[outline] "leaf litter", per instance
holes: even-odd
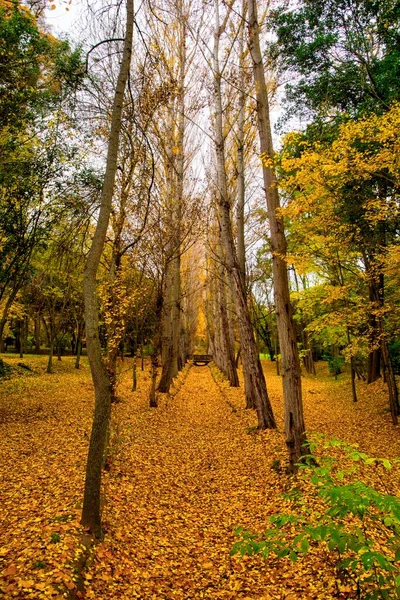
[[[239,598],[272,600],[354,598],[354,589],[337,581],[333,556],[314,547],[294,564],[258,556],[230,556],[237,526],[263,532],[271,515],[290,510],[288,500],[280,496],[294,481],[285,471],[286,459],[284,440],[281,381],[271,364],[265,363],[268,387],[278,422],[278,431],[257,432],[255,414],[244,409],[243,389],[229,388],[214,368],[194,367],[180,374],[172,395],[160,395],[159,409],[148,408],[149,372],[140,372],[137,392],[130,392],[130,374],[124,365],[118,394],[122,401],[113,407],[109,471],[105,472],[103,517],[106,535],[80,573],[76,566],[85,550],[82,543],[83,530],[79,523],[87,448],[93,405],[93,393],[87,364],[79,372],[73,369],[73,360],[65,357],[54,375],[46,375],[41,367],[44,359],[23,359],[35,372],[0,383],[2,421],[0,533],[0,597],[26,599],[52,598],[141,599]],[[305,415],[308,429],[353,443],[374,456],[396,457],[400,430],[391,425],[383,384],[359,385],[359,403],[353,405],[348,381],[333,381],[323,370],[320,377],[303,377]],[[377,475],[377,482],[399,495],[398,471]],[[374,479],[373,468],[365,476]]]

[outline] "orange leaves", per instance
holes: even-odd
[[[285,473],[286,451],[283,435],[278,431],[256,432],[254,412],[244,410],[243,389],[231,389],[222,382],[214,383],[207,368],[192,368],[178,394],[162,398],[158,410],[149,410],[147,403],[148,373],[139,371],[138,391],[130,393],[130,373],[122,380],[119,393],[123,401],[115,405],[111,435],[113,440],[111,470],[105,474],[106,499],[103,516],[107,533],[104,541],[91,553],[82,541],[79,514],[92,399],[88,368],[74,372],[71,360],[64,358],[57,376],[34,375],[2,383],[12,407],[18,397],[28,412],[39,395],[43,410],[33,423],[22,416],[0,425],[2,438],[2,468],[8,471],[2,489],[0,567],[0,589],[6,598],[22,600],[64,599],[69,596],[97,600],[187,600],[191,598],[259,600],[353,598],[354,590],[336,580],[332,562],[321,552],[299,557],[295,565],[264,561],[261,557],[230,557],[236,526],[263,531],[270,515],[290,510],[290,503],[279,494],[290,489],[292,480]],[[396,453],[395,437],[399,435],[387,421],[385,390],[380,382],[370,387],[358,382],[359,404],[353,406],[348,381],[330,379],[323,365],[319,365],[319,378],[303,377],[305,413],[308,428],[353,442],[362,439],[366,452],[379,457]],[[269,390],[280,430],[282,426],[282,401],[281,378],[274,374],[274,366],[265,362]],[[394,473],[379,469],[379,480],[400,490],[400,484],[390,480]]]

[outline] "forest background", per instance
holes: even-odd
[[[147,402],[155,409],[193,354],[208,354],[232,387],[239,387],[238,367],[241,362],[246,408],[255,409],[259,430],[277,428],[259,355],[266,354],[283,376],[284,424],[289,470],[294,473],[312,452],[303,415],[301,372],[316,375],[316,362],[326,360],[333,378],[348,372],[353,403],[358,401],[357,384],[383,381],[393,426],[400,415],[396,376],[400,368],[399,309],[399,73],[400,69],[399,6],[391,0],[287,3],[166,1],[153,3],[89,6],[85,14],[85,37],[79,44],[55,38],[46,24],[46,11],[67,10],[69,6],[1,1],[0,195],[0,337],[3,375],[9,375],[8,352],[48,354],[47,373],[55,370],[53,357],[73,353],[77,370],[83,353],[88,355],[96,398],[86,473],[82,523],[96,538],[101,538],[101,480],[109,446],[112,405],[118,401],[120,363],[128,354],[133,360],[133,389],[137,378],[137,358],[152,365]],[[277,128],[283,136],[279,152],[274,152],[271,112],[278,98],[283,107]]]

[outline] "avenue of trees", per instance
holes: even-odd
[[[45,21],[46,4],[0,0],[0,351],[48,352],[48,373],[54,368],[53,355],[75,354],[77,369],[83,351],[88,354],[95,391],[95,409],[87,466],[82,522],[97,538],[102,536],[100,508],[101,475],[107,448],[112,403],[118,398],[118,363],[126,356],[148,358],[152,376],[148,404],[154,408],[193,353],[209,353],[232,386],[239,386],[238,365],[242,365],[246,407],[256,411],[259,429],[276,428],[259,354],[267,353],[282,376],[285,413],[285,433],[290,469],[295,472],[302,455],[308,453],[302,405],[301,372],[315,373],[315,361],[325,359],[334,376],[348,368],[354,403],[357,399],[357,380],[372,382],[384,378],[392,420],[396,425],[400,411],[395,374],[400,367],[399,306],[400,65],[399,4],[393,0],[300,0],[296,3],[235,0],[162,0],[134,5],[133,0],[88,9],[85,39],[75,44],[54,38]],[[282,109],[275,129],[271,120],[279,101]]]

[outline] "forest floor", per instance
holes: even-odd
[[[73,369],[73,357],[55,363],[55,374],[44,373],[46,357],[26,357],[21,361],[34,370],[21,370],[0,383],[0,497],[0,599],[91,598],[97,600],[132,599],[153,600],[206,598],[300,600],[357,597],[354,585],[336,576],[334,555],[316,545],[295,563],[257,556],[230,556],[237,526],[258,532],[265,530],[269,516],[291,508],[281,494],[296,482],[285,470],[286,454],[284,441],[281,380],[270,363],[265,362],[268,388],[278,423],[278,431],[257,432],[255,414],[244,409],[243,389],[229,389],[214,367],[193,367],[180,374],[171,395],[161,397],[158,409],[148,408],[149,373],[139,371],[138,391],[131,392],[131,373],[127,359],[123,364],[119,392],[120,402],[114,405],[111,439],[110,469],[104,475],[105,501],[102,513],[107,536],[97,545],[80,578],[79,557],[85,554],[79,520],[93,398],[89,369],[84,360],[80,371]],[[348,378],[332,379],[323,365],[319,365],[319,377],[303,377],[305,416],[308,430],[355,443],[372,456],[395,458],[398,454],[400,430],[391,424],[384,385],[358,383],[359,402],[353,405]],[[393,494],[400,495],[399,467],[390,471],[374,466],[362,476]],[[21,362],[20,358],[2,355],[9,364]]]

